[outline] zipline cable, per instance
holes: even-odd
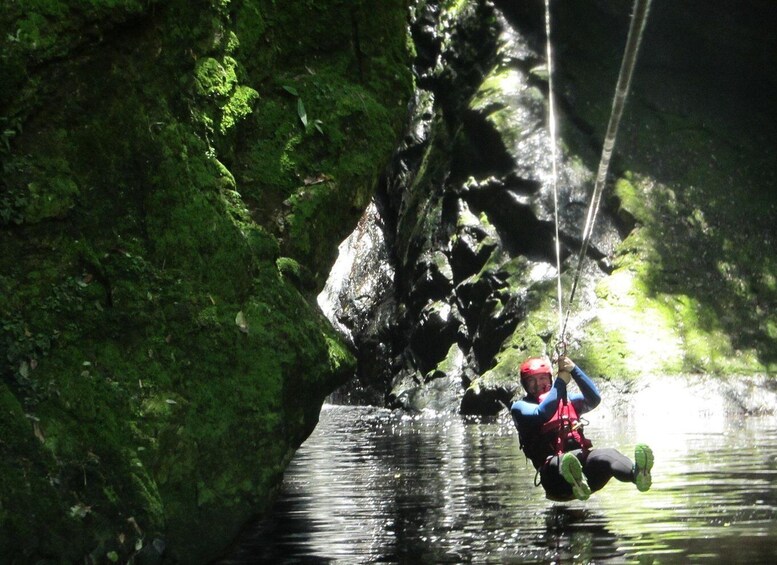
[[[565,348],[565,334],[575,294],[582,270],[583,260],[587,252],[600,205],[619,126],[629,89],[650,6],[652,0],[635,0],[626,46],[615,91],[611,113],[604,142],[597,175],[588,210],[575,273],[564,319],[560,327],[559,338],[559,345]]]
[[[560,333],[563,327],[563,305],[562,301],[563,295],[561,277],[561,258],[559,224],[558,182],[556,145],[556,123],[554,103],[553,72],[552,64],[553,58],[552,53],[551,30],[550,0],[545,0],[545,15],[546,49],[548,84],[548,122],[552,175],[551,181],[553,190],[554,206],[555,241],[557,280],[558,324]]]

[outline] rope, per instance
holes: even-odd
[[[622,115],[636,62],[638,52],[650,6],[651,0],[635,0],[626,46],[615,91],[614,99],[596,179],[588,210],[575,274],[565,316],[559,332],[559,344],[565,348],[565,333],[569,318],[573,301],[582,270],[583,260],[587,252],[601,201],[609,166],[615,143],[619,125]]]
[[[555,244],[557,279],[558,328],[561,336],[563,325],[563,297],[561,275],[561,258],[559,224],[559,217],[557,159],[556,150],[557,146],[556,139],[556,125],[553,82],[551,28],[550,0],[545,0],[545,16],[546,50],[548,81],[548,117],[549,137],[552,171],[552,182],[554,205]]]

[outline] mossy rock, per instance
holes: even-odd
[[[182,2],[95,1],[76,6],[54,0],[10,7],[0,15],[0,102],[7,111],[0,123],[0,156],[4,169],[0,198],[0,323],[3,476],[0,480],[0,554],[13,562],[130,560],[140,545],[165,540],[167,561],[193,563],[214,560],[249,519],[267,510],[293,452],[314,428],[323,398],[353,373],[355,360],[310,299],[324,281],[338,244],[370,198],[399,131],[413,80],[408,69],[405,2],[338,2],[324,8],[313,2],[279,4],[269,0]],[[303,124],[297,98],[303,100],[310,120]],[[307,22],[309,33],[299,35],[299,21]],[[352,41],[355,28],[363,33],[357,46]],[[282,88],[296,85],[297,97]]]

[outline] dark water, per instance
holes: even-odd
[[[375,408],[324,406],[318,428],[298,452],[288,470],[273,520],[258,525],[221,564],[280,563],[701,563],[777,563],[777,427],[773,419],[712,416],[677,417],[676,413],[656,414],[652,418],[614,419],[606,414],[589,425],[588,433],[596,445],[617,447],[628,454],[637,440],[652,444],[656,457],[653,488],[647,494],[614,480],[586,502],[553,503],[545,499],[541,488],[533,487],[534,472],[518,448],[515,431],[506,416],[490,422],[467,421],[455,416],[404,416]]]

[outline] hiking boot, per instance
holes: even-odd
[[[560,464],[560,472],[562,476],[571,486],[574,497],[579,500],[587,500],[591,494],[591,490],[583,473],[582,466],[580,462],[574,454],[570,453],[563,454]]]
[[[644,444],[637,444],[635,447],[634,481],[639,491],[644,492],[650,489],[652,482],[651,471],[654,461],[653,453],[650,447]]]

